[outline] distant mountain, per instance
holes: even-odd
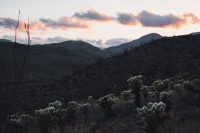
[[[88,58],[92,57],[93,58],[98,57],[96,58],[100,57],[104,58],[109,56],[109,52],[105,52],[99,48],[92,45],[83,41],[73,41],[69,40],[71,41],[65,41],[60,43],[46,44],[43,46],[48,47],[58,47],[63,48],[70,51],[74,52],[74,53],[84,57],[88,57]]]
[[[13,42],[7,39],[0,39],[0,42]]]
[[[199,35],[200,33],[200,32],[194,32],[192,33],[188,34],[190,35]]]
[[[121,53],[122,53],[126,50],[130,50],[131,49],[139,46],[149,42],[155,40],[162,38],[162,36],[156,33],[152,33],[141,37],[140,38],[127,43],[122,44],[117,46],[110,47],[104,50],[105,51],[110,52],[113,54],[111,55],[115,55]]]
[[[44,79],[48,80],[52,77],[59,77],[63,75],[69,75],[78,70],[82,69],[88,65],[94,63],[101,58],[104,58],[105,56],[103,51],[87,43],[79,41],[75,42],[76,41],[69,41],[65,42],[56,44],[38,45],[31,45],[30,47],[24,73],[25,71],[24,77],[26,80],[31,79],[35,79],[37,80]],[[7,41],[0,41],[0,74],[1,72],[0,80],[5,80],[8,78],[13,78],[14,66],[13,53],[12,55],[13,49],[13,42]],[[23,58],[25,54],[26,48],[27,45],[25,45],[17,43],[16,46],[16,53],[18,72],[18,76],[20,72],[20,70],[19,72],[22,62]]]

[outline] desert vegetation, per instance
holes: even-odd
[[[22,113],[12,114],[7,125],[6,124],[7,133],[24,133],[28,132],[37,133],[51,133],[55,132],[60,133],[67,133],[74,132],[78,133],[110,132],[122,132],[122,128],[124,120],[134,120],[132,127],[125,127],[130,129],[123,132],[136,132],[163,133],[185,133],[191,131],[192,126],[192,132],[196,133],[199,129],[198,125],[200,122],[199,115],[200,106],[199,102],[200,98],[200,80],[198,76],[192,76],[186,77],[182,76],[169,78],[164,80],[159,79],[155,81],[150,85],[144,85],[142,81],[143,75],[131,77],[126,81],[130,86],[130,90],[124,91],[117,95],[113,94],[109,94],[99,98],[91,96],[88,96],[88,100],[78,102],[74,101],[68,102],[62,101],[56,101],[49,103],[47,107],[43,109],[36,109],[32,114]],[[107,122],[113,123],[115,127],[108,127],[112,125],[106,125]]]

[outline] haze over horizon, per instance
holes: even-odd
[[[0,38],[8,39],[12,39],[14,35],[14,29],[17,21],[18,11],[19,9],[21,11],[19,32],[18,38],[18,42],[26,42],[26,34],[23,28],[23,23],[26,22],[28,17],[30,18],[30,23],[31,39],[33,44],[38,43],[48,43],[59,42],[67,40],[82,40],[92,44],[98,47],[108,47],[124,43],[150,33],[157,33],[165,36],[182,35],[200,31],[200,9],[198,6],[200,1],[196,0],[187,0],[183,1],[175,0],[170,0],[166,1],[162,0],[129,0],[125,1],[121,0],[117,1],[112,0],[108,1],[104,0],[93,0],[95,1],[86,0],[83,2],[80,0],[67,0],[69,1],[61,0],[54,1],[42,0],[0,0]]]

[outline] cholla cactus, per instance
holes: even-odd
[[[94,100],[93,96],[90,96],[88,97],[88,101],[91,105],[94,101]]]
[[[145,99],[147,100],[148,98],[148,89],[149,91],[148,86],[143,86],[141,92],[142,90],[142,93]]]
[[[16,124],[16,125],[24,127],[25,126],[34,118],[32,117],[28,114],[20,114],[22,115],[17,114],[13,114],[12,116],[11,114],[10,124]]]
[[[62,102],[58,101],[53,101],[55,102],[49,103],[49,107],[54,107],[56,109],[60,109],[62,105]]]
[[[134,99],[134,95],[132,94],[132,90],[127,90],[122,92],[121,92],[120,96],[123,100],[127,101],[128,100],[133,100]]]
[[[159,91],[160,92],[165,90],[163,81],[159,79],[159,80],[154,81],[153,84],[155,91]]]
[[[143,76],[141,75],[137,75],[139,76],[130,77],[127,81],[131,87],[132,85],[133,89],[134,87],[138,87],[141,88],[142,86],[142,82]]]
[[[53,107],[48,107],[48,108],[36,110],[35,111],[36,116],[44,116],[51,115],[54,111],[55,113],[55,108]]]
[[[97,102],[98,104],[99,102],[99,106],[100,105],[104,108],[109,107],[113,104],[117,102],[117,101],[120,99],[115,96],[116,95],[111,94],[110,95],[106,95],[106,96],[100,98]]]
[[[118,102],[120,99],[115,96],[116,95],[110,94],[112,95],[107,95],[103,97],[102,97],[96,102],[105,110],[105,114],[108,116],[113,115],[112,108],[111,110],[111,105],[112,105]]]
[[[34,127],[34,118],[28,114],[14,114],[12,115],[11,116],[9,122],[9,129],[6,131],[9,133],[25,133],[31,131],[35,132],[37,130],[33,129]]]
[[[162,91],[164,92],[160,92],[160,100],[164,102],[168,100],[170,100],[171,94],[172,96],[173,91]]]
[[[148,106],[143,106],[142,108],[138,108],[137,111],[138,114],[141,119],[149,125],[153,125],[158,122],[162,119],[162,115],[164,114],[166,108],[166,104],[162,102],[156,103],[156,102],[154,103],[148,103]]]
[[[173,93],[173,91],[164,91],[160,93],[160,100],[166,104],[166,111],[169,111],[171,107],[171,97]]]
[[[126,81],[128,82],[130,86],[133,91],[133,92],[135,95],[135,102],[136,106],[140,107],[141,106],[140,91],[143,85],[142,82],[143,76],[142,75],[138,75],[140,76],[131,77]]]
[[[195,90],[200,91],[200,79],[193,79],[191,82],[192,87],[193,86]]]
[[[70,107],[75,108],[79,106],[79,104],[78,103],[74,101],[70,101],[69,103],[68,101],[68,107]]]
[[[183,87],[186,89],[191,89],[191,85],[190,81],[184,81],[183,83]]]

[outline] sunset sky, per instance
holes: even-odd
[[[23,26],[29,16],[30,22],[30,28],[32,44],[39,43],[44,44],[42,43],[58,42],[68,40],[83,40],[99,47],[107,47],[120,44],[140,37],[146,34],[153,33],[158,33],[164,36],[169,36],[187,34],[200,31],[200,0],[0,0],[0,38],[8,39],[12,39],[14,35],[14,29],[17,23],[18,11],[21,10],[19,33],[18,38],[18,42],[22,42],[25,43],[26,37]]]

